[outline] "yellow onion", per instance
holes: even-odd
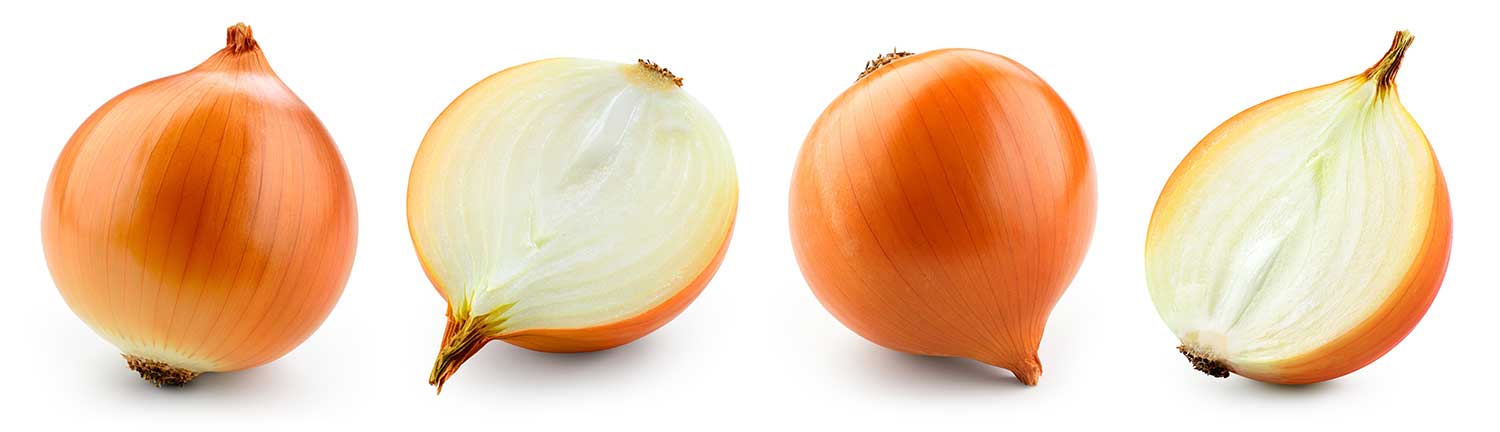
[[[728,141],[710,113],[681,88],[682,79],[649,61],[626,64],[584,59],[548,59],[513,67],[486,78],[463,93],[434,122],[417,153],[408,185],[408,224],[420,260],[432,283],[448,303],[446,332],[429,382],[438,388],[489,340],[500,340],[537,351],[572,352],[601,350],[628,343],[664,325],[694,300],[716,270],[726,248],[736,212],[737,180]]]
[[[801,149],[790,191],[790,225],[793,244],[803,275],[821,303],[845,326],[876,344],[906,353],[970,358],[1011,371],[1024,385],[1036,385],[1043,370],[1037,353],[1049,314],[1081,265],[1093,231],[1096,203],[1095,173],[1087,142],[1069,107],[1038,75],[1007,57],[973,49],[942,49],[919,54],[896,52],[872,60],[857,82],[831,103],[814,124]]]
[[[339,298],[351,267],[355,248],[356,212],[350,180],[334,143],[318,119],[273,73],[247,25],[229,27],[226,47],[192,70],[139,85],[109,101],[86,120],[65,146],[55,165],[46,191],[42,232],[47,261],[57,287],[70,308],[98,334],[121,350],[131,368],[153,384],[182,384],[205,372],[235,371],[267,363],[291,351],[317,329]]]
[[[1162,192],[1151,221],[1146,244],[1146,266],[1151,296],[1162,318],[1181,341],[1180,351],[1201,371],[1221,378],[1233,373],[1261,381],[1292,384],[1320,382],[1348,374],[1376,360],[1400,342],[1420,320],[1437,293],[1447,265],[1451,238],[1451,216],[1445,179],[1423,131],[1400,103],[1394,79],[1413,36],[1402,30],[1383,59],[1364,73],[1333,83],[1277,97],[1234,116],[1204,138],[1177,168]]]

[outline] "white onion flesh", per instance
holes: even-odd
[[[726,137],[710,113],[691,96],[655,72],[636,65],[580,59],[550,59],[522,65],[491,76],[467,91],[435,122],[415,160],[409,191],[409,217],[414,241],[430,272],[455,309],[466,302],[476,316],[509,306],[503,313],[506,331],[548,328],[578,328],[605,324],[640,314],[671,298],[711,263],[731,229],[737,198],[736,172]]]

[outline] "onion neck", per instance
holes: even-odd
[[[227,28],[226,45],[225,50],[231,53],[241,53],[258,49],[258,44],[253,37],[253,31],[251,27],[241,22]]]
[[[973,357],[982,362],[990,365],[1008,370],[1015,376],[1018,381],[1027,386],[1036,386],[1042,374],[1042,367],[1039,358],[1034,352],[1025,356],[1022,360],[1018,361],[1012,360],[1011,356],[987,357]]]
[[[226,29],[226,46],[194,69],[205,71],[250,72],[275,75],[253,36],[251,27],[242,23],[238,23]]]
[[[129,368],[139,373],[141,377],[157,387],[168,386],[182,386],[199,376],[200,372],[190,370],[173,366],[162,362],[126,354],[124,356]]]
[[[1365,79],[1376,83],[1378,93],[1383,94],[1395,87],[1394,81],[1406,51],[1414,40],[1414,36],[1408,31],[1402,30],[1397,32],[1393,39],[1391,46],[1379,62],[1363,73]]]
[[[893,52],[881,54],[876,58],[867,62],[863,71],[859,75],[856,81],[860,80],[873,73],[879,69],[906,57],[912,56],[915,54],[910,52],[900,51],[893,49]]]
[[[494,311],[478,316],[471,316],[467,306],[461,308],[461,312],[455,313],[450,309],[441,348],[429,377],[429,384],[435,386],[439,395],[444,384],[458,369],[461,365],[474,355],[486,344],[502,332],[505,319],[501,315],[511,307],[507,305]]]

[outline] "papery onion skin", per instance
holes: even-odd
[[[506,69],[474,85],[449,106],[432,125],[414,162],[408,194],[408,221],[415,248],[426,275],[449,305],[443,342],[429,380],[439,391],[461,365],[490,341],[498,340],[536,351],[559,353],[589,352],[613,348],[645,336],[675,318],[700,294],[723,260],[733,229],[739,193],[725,137],[707,112],[680,89],[683,80],[655,63],[643,60],[627,65],[583,59],[546,59]],[[630,145],[645,149],[679,146],[717,154],[706,168],[720,172],[704,185],[711,199],[699,204],[723,219],[682,219],[695,227],[672,227],[679,232],[718,230],[711,238],[669,238],[669,243],[692,243],[683,247],[702,264],[683,271],[667,295],[648,307],[586,325],[538,327],[515,323],[513,308],[534,301],[523,294],[534,287],[513,285],[518,273],[509,273],[501,283],[488,278],[516,265],[528,270],[549,265],[526,256],[494,262],[484,253],[503,253],[514,245],[492,225],[518,223],[488,206],[545,208],[550,196],[534,197],[529,205],[501,193],[471,195],[469,191],[498,183],[527,188],[543,195],[572,189],[547,183],[559,174],[544,156],[559,151],[575,159],[561,158],[568,173],[579,167],[581,155],[595,151],[616,154],[631,153]],[[535,221],[545,219],[563,221],[609,203],[591,197],[571,214],[531,215],[520,220],[533,225],[526,236],[536,236]],[[508,289],[508,303],[487,311],[474,305],[475,297]],[[659,119],[669,124],[653,124],[636,116],[659,115],[664,105],[689,110],[688,117]],[[501,152],[507,164],[479,170],[471,162],[489,152]],[[456,267],[454,255],[489,264],[468,268],[477,274],[443,272],[444,266]],[[592,130],[586,142],[569,141],[579,129]],[[595,91],[603,92],[585,99],[606,101],[607,106],[576,100]],[[541,140],[526,131],[538,128],[552,130]],[[642,172],[615,179],[627,183],[647,174]],[[533,241],[523,248],[539,253],[545,246]],[[615,110],[633,113],[627,118],[608,117]],[[647,205],[656,197],[638,196],[631,199]],[[595,109],[602,109],[606,119],[588,117]],[[466,217],[454,218],[447,214],[461,208]],[[688,130],[710,131],[710,138],[692,134]],[[635,130],[647,136],[614,135]],[[633,171],[611,165],[595,169]],[[574,232],[540,234],[549,238]],[[627,282],[605,279],[605,285]],[[469,134],[470,129],[493,135]],[[464,232],[456,243],[453,232]],[[702,143],[686,137],[706,138]],[[593,140],[614,144],[599,146]],[[511,164],[523,157],[529,162]],[[684,167],[663,166],[668,171]],[[543,127],[531,122],[550,122]],[[578,123],[584,117],[595,121]]]
[[[1432,177],[1419,186],[1429,188],[1432,203],[1426,210],[1427,227],[1420,235],[1421,243],[1408,245],[1416,249],[1414,256],[1394,289],[1375,310],[1344,333],[1309,351],[1269,363],[1237,363],[1233,360],[1195,353],[1187,340],[1180,349],[1200,371],[1222,378],[1232,373],[1263,382],[1279,384],[1307,384],[1331,380],[1363,368],[1386,354],[1408,335],[1425,314],[1436,296],[1446,271],[1452,240],[1452,216],[1446,182],[1431,147],[1397,97],[1394,79],[1405,51],[1413,39],[1407,31],[1397,33],[1390,50],[1380,63],[1361,74],[1336,82],[1280,96],[1252,107],[1226,121],[1207,136],[1185,157],[1166,184],[1154,210],[1146,246],[1148,274],[1157,271],[1151,267],[1153,258],[1163,246],[1162,232],[1181,215],[1195,211],[1204,198],[1188,192],[1212,173],[1209,159],[1233,146],[1252,142],[1239,139],[1238,135],[1250,132],[1271,117],[1295,108],[1321,92],[1364,86],[1375,86],[1372,104],[1391,103],[1399,120],[1412,124],[1425,158],[1431,162]],[[1153,298],[1160,308],[1168,299],[1160,298],[1153,287]],[[1331,268],[1326,270],[1336,272],[1344,269]]]
[[[1011,370],[1022,383],[1035,385],[1042,371],[1037,352],[1047,318],[1081,264],[1092,234],[1096,203],[1095,173],[1085,137],[1067,105],[1041,78],[1009,58],[977,50],[947,49],[915,55],[889,54],[870,64],[865,75],[823,112],[804,143],[790,188],[790,225],[793,244],[802,272],[819,301],[847,327],[874,343],[899,351],[925,355],[966,357]]]
[[[240,370],[270,362],[291,351],[318,328],[338,300],[351,268],[356,238],[356,209],[350,180],[337,148],[319,120],[274,74],[247,27],[241,24],[229,28],[227,46],[193,70],[142,84],[108,101],[78,129],[59,156],[46,191],[42,229],[45,254],[55,283],[69,307],[97,333],[121,349],[132,368],[153,384],[181,384],[202,373]]]

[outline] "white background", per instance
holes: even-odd
[[[1029,426],[1114,428],[1130,425],[1168,429],[1341,429],[1355,425],[1493,427],[1497,317],[1497,245],[1500,70],[1494,12],[1415,1],[1177,3],[1149,5],[910,0],[895,2],[634,2],[487,2],[469,5],[347,5],[260,1],[128,5],[27,1],[0,5],[0,195],[0,252],[7,280],[0,306],[0,429],[25,430],[87,422],[114,429],[248,428],[284,422],[512,431],[594,428],[712,430],[731,427],[1026,430]],[[482,351],[436,396],[426,382],[443,326],[443,303],[422,274],[406,232],[404,198],[410,162],[429,124],[454,96],[483,77],[517,63],[561,55],[628,61],[650,57],[686,77],[686,89],[714,111],[733,144],[742,186],[737,231],[722,268],[699,300],[666,328],[623,348],[592,354],[550,356],[495,342]],[[209,374],[181,389],[153,389],[127,369],[115,351],[72,315],[53,286],[43,261],[39,233],[42,192],[52,163],[73,130],[102,103],[131,86],[192,67],[223,46],[223,28],[238,21],[249,23],[279,76],[314,109],[334,136],[353,175],[360,213],[359,252],[344,297],[320,331],[294,352],[267,366],[232,374]],[[1006,372],[966,360],[915,357],[883,350],[846,330],[820,307],[798,273],[788,238],[786,196],[795,154],[817,114],[852,82],[866,60],[893,47],[916,51],[948,47],[978,48],[1010,56],[1044,77],[1071,105],[1091,141],[1100,180],[1098,230],[1080,274],[1054,311],[1040,354],[1046,370],[1039,387],[1025,388]],[[1381,57],[1394,31],[1405,27],[1418,36],[1398,79],[1402,101],[1424,128],[1448,175],[1457,227],[1447,281],[1426,318],[1398,348],[1371,366],[1331,383],[1299,387],[1266,386],[1238,377],[1216,380],[1191,370],[1152,307],[1143,282],[1142,248],[1147,221],[1161,186],[1183,155],[1209,130],[1244,108],[1274,96],[1358,74]]]

